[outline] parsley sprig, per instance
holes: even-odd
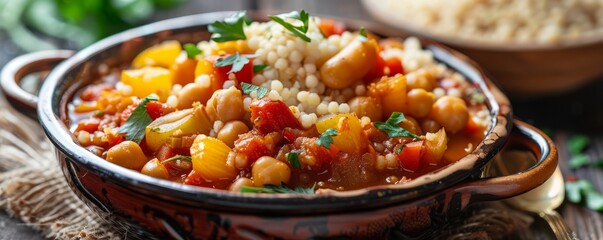
[[[359,30],[359,35],[358,37],[361,42],[365,42],[369,40],[368,39],[366,31],[364,27],[361,27]]]
[[[256,91],[256,92],[258,99],[260,99],[264,97],[268,92],[268,89],[243,82],[241,82],[241,89],[244,94],[250,94],[254,91]]]
[[[299,150],[296,150],[292,151],[287,154],[287,158],[291,165],[294,169],[298,169],[301,168],[301,163],[299,159],[300,152]]]
[[[118,133],[126,133],[126,140],[131,141],[138,143],[144,138],[145,133],[145,129],[152,121],[151,117],[148,115],[146,106],[148,102],[153,101],[158,101],[158,98],[154,96],[147,96],[142,100],[132,113],[125,123],[118,129]]]
[[[570,202],[576,203],[580,203],[584,195],[584,199],[588,208],[598,211],[603,211],[603,194],[596,191],[596,190],[590,182],[586,180],[581,180],[577,181],[571,182],[566,182],[565,186],[567,198]]]
[[[338,132],[337,133],[337,129],[333,128],[329,128],[320,135],[316,142],[317,145],[323,146],[328,149],[330,149],[330,145],[334,142],[333,141],[332,137],[337,136]]]
[[[254,65],[253,67],[254,73],[262,72],[264,70],[268,67],[270,66],[265,64],[261,64],[259,65]]]
[[[193,58],[197,56],[198,55],[203,53],[204,52],[195,45],[196,44],[187,43],[186,45],[185,43],[183,47],[186,53],[188,58]]]
[[[238,52],[236,53],[223,58],[219,58],[215,63],[214,66],[219,67],[232,66],[230,72],[229,70],[228,74],[238,72],[243,68],[245,64],[249,63],[249,58],[245,55],[240,55]]]
[[[309,28],[309,14],[304,10],[299,11],[294,11],[287,13],[276,15],[269,16],[270,19],[281,25],[286,29],[298,37],[307,42],[311,42],[311,40],[306,34]],[[302,25],[298,26],[286,21],[286,19],[295,19],[301,21]]]
[[[303,194],[314,194],[316,184],[315,184],[311,187],[307,188],[303,187],[290,188],[284,184],[282,182],[280,186],[279,186],[267,184],[260,188],[256,187],[253,187],[245,186],[241,188],[241,192],[246,193],[282,193]]]
[[[375,122],[374,124],[376,128],[388,134],[388,136],[392,138],[395,137],[409,137],[417,139],[421,137],[399,126],[399,124],[405,119],[404,115],[400,112],[393,112],[389,118],[386,122]]]
[[[213,23],[208,25],[208,31],[214,34],[211,39],[216,42],[224,42],[238,40],[247,40],[244,30],[244,26],[248,20],[246,13],[246,11],[240,11],[227,18],[223,21],[217,21]]]

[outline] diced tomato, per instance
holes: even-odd
[[[228,72],[230,72],[233,66],[229,65],[230,66],[218,67],[214,67],[213,78],[212,86],[217,89],[221,89],[225,81],[229,80],[228,76]],[[234,73],[237,80],[237,86],[242,82],[251,84],[254,73],[253,66],[253,59],[249,57],[249,62],[243,66],[243,68],[239,71]],[[226,55],[221,57],[227,57]],[[214,60],[217,61],[217,59]]]
[[[110,148],[124,141],[124,138],[116,132],[112,131],[109,132],[105,131],[107,138],[109,146],[108,148]]]
[[[389,70],[390,71],[386,74],[389,76],[393,76],[397,74],[402,74],[404,73],[404,69],[401,60],[398,58],[387,58],[389,59],[385,59],[385,65]]]
[[[288,130],[284,130],[283,132],[283,136],[289,143],[293,143],[297,137],[296,137],[294,133]]]
[[[120,126],[124,124],[131,115],[132,113],[138,105],[138,103],[135,103],[130,105],[123,111],[121,113],[119,119],[119,123],[118,123]]]
[[[103,91],[108,91],[114,89],[114,88],[111,84],[107,83],[102,83],[100,84],[90,85],[85,88],[80,95],[80,99],[84,101],[93,101],[98,99]]]
[[[366,83],[370,83],[377,79],[381,78],[384,74],[385,66],[385,61],[382,57],[381,54],[377,54],[377,58],[374,66],[363,78],[363,82]]]
[[[202,175],[194,170],[191,170],[191,171],[187,176],[184,181],[184,184],[188,185],[203,186],[207,185],[205,180],[203,179]]]
[[[293,128],[301,128],[301,124],[293,114],[285,103],[281,101],[274,101],[264,98],[251,104],[250,108],[251,112],[251,119],[254,124],[256,129],[260,131],[263,135],[272,132],[280,132],[288,127]]]
[[[267,144],[261,136],[252,136],[250,137],[244,138],[236,142],[235,143],[235,152],[243,154],[247,156],[247,165],[249,166],[259,158],[263,156],[269,156],[272,154],[271,150],[267,146]]]
[[[154,120],[162,116],[163,116],[164,109],[163,111],[163,105],[161,102],[155,101],[151,101],[146,104],[146,110],[148,115]]]
[[[91,133],[92,133],[98,130],[99,128],[100,123],[100,119],[96,118],[89,118],[79,122],[77,127],[76,130],[77,131],[85,131]]]
[[[344,24],[330,19],[326,19],[322,18],[320,22],[319,27],[320,30],[325,37],[328,37],[332,35],[341,35],[346,29]]]
[[[414,141],[416,142],[411,142],[404,145],[402,150],[397,156],[401,164],[405,169],[413,171],[418,171],[421,165],[421,155],[423,147],[423,141]]]
[[[172,147],[166,144],[160,147],[156,154],[156,158],[157,157],[159,161],[162,161],[172,157],[176,155],[175,154]]]

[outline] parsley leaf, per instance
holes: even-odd
[[[264,70],[268,67],[269,67],[269,65],[263,64],[259,65],[254,65],[253,69],[254,71],[254,73],[262,72]]]
[[[298,151],[292,151],[287,154],[287,158],[293,168],[297,169],[301,168],[301,162],[300,164],[299,156],[300,152]]]
[[[578,154],[574,156],[573,156],[568,163],[570,169],[575,169],[583,167],[589,164],[590,160],[590,158],[588,155],[582,154]]]
[[[330,145],[334,142],[333,141],[332,137],[337,135],[338,134],[337,129],[333,128],[329,128],[321,134],[319,138],[316,140],[316,144],[322,146],[327,147],[325,148],[330,149]]]
[[[241,89],[244,94],[250,94],[254,91],[256,91],[258,99],[260,99],[264,97],[268,92],[268,89],[250,84],[243,82],[241,82]]]
[[[583,152],[585,148],[589,145],[590,141],[589,137],[585,135],[581,134],[579,134],[572,137],[568,140],[567,147],[571,154],[579,154]]]
[[[567,198],[570,202],[577,203],[581,202],[583,198],[582,196],[584,195],[584,199],[587,207],[593,210],[599,211],[603,211],[603,194],[597,192],[593,186],[589,181],[585,180],[581,180],[577,181],[571,182],[566,182],[565,185],[566,194]]]
[[[238,72],[243,68],[245,64],[249,63],[250,59],[243,55],[240,55],[237,51],[237,53],[231,55],[224,58],[220,58],[216,61],[214,65],[217,67],[219,67],[232,66],[230,72],[229,70],[228,74],[236,72]]]
[[[240,11],[227,18],[223,21],[216,21],[213,23],[208,25],[208,31],[214,34],[211,39],[216,42],[224,42],[236,40],[245,40],[247,39],[244,32],[244,26],[247,22],[247,17],[245,11]]]
[[[393,112],[385,123],[381,122],[375,122],[374,124],[376,128],[388,134],[388,136],[392,138],[395,137],[410,137],[416,139],[421,137],[405,129],[397,125],[402,122],[405,118],[403,114],[399,112]]]
[[[361,27],[359,30],[359,35],[358,37],[361,42],[365,42],[369,40],[368,39],[366,31],[364,27]]]
[[[173,161],[181,160],[188,161],[192,161],[192,157],[191,156],[177,155],[172,157],[171,157],[162,161],[161,162],[161,163],[165,163]]]
[[[404,148],[405,146],[405,144],[403,144],[398,148],[396,150],[396,154],[400,154]]]
[[[119,128],[118,133],[126,133],[126,140],[135,142],[139,144],[143,138],[145,134],[145,129],[152,121],[151,117],[147,114],[146,104],[151,101],[158,101],[158,98],[154,96],[148,96],[143,99],[135,109],[125,123]]]
[[[196,44],[186,43],[188,44],[184,44],[184,46],[183,46],[188,58],[193,58],[198,55],[203,53],[204,52],[195,45]]]
[[[309,14],[305,10],[301,10],[301,12],[293,11],[289,13],[282,14],[269,16],[270,19],[281,25],[286,29],[290,31],[290,32],[303,40],[307,42],[311,42],[311,40],[306,34],[309,28]],[[296,26],[286,21],[289,18],[298,20],[302,22],[302,26]]]
[[[293,189],[289,188],[284,184],[282,182],[280,186],[279,186],[267,184],[260,188],[256,187],[251,187],[245,186],[241,188],[241,192],[246,193],[282,193],[303,194],[314,194],[316,184],[315,184],[311,187],[307,188],[303,187],[299,187],[299,186]]]

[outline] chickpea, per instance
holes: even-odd
[[[469,118],[469,114],[467,108],[466,103],[460,98],[452,96],[445,96],[438,99],[433,106],[431,113],[432,118],[438,123],[444,127],[448,132],[453,133],[457,132],[465,128]]]
[[[211,86],[205,86],[201,84],[197,83],[189,83],[180,90],[176,96],[178,100],[178,109],[182,109],[191,108],[193,102],[199,102],[204,105],[206,104],[208,100],[211,96],[213,92]]]
[[[232,148],[234,147],[234,142],[239,138],[238,136],[249,131],[249,128],[243,122],[239,121],[231,121],[227,123],[219,130],[217,134],[217,138],[221,140],[227,145]]]
[[[434,94],[423,89],[419,88],[410,90],[407,94],[407,106],[408,114],[414,117],[421,118],[426,117],[430,112],[435,101],[435,97]]]
[[[408,116],[405,116],[405,119],[398,125],[401,127],[413,133],[418,135],[422,135],[424,133],[423,132],[417,120],[412,117]]]
[[[355,113],[359,118],[365,116],[369,117],[373,121],[380,121],[382,116],[382,107],[375,98],[366,96],[357,96],[348,101],[348,103],[351,112]]]
[[[437,79],[428,71],[424,69],[420,69],[418,70],[410,73],[406,75],[408,89],[414,89],[421,88],[427,91],[431,91],[435,88],[437,87]]]
[[[421,123],[421,127],[425,132],[434,133],[441,129],[441,125],[435,121],[430,119],[427,119]]]
[[[245,114],[245,111],[243,107],[243,97],[241,91],[233,87],[229,87],[231,88],[217,90],[207,102],[207,111],[208,115],[216,120],[220,120],[224,122],[227,122],[235,120],[239,120],[243,118]]]
[[[169,173],[166,167],[156,158],[154,158],[146,163],[143,167],[141,171],[143,174],[154,177],[164,179],[168,179],[169,177]]]
[[[282,183],[280,182],[288,183],[290,179],[291,174],[291,170],[288,165],[272,157],[267,156],[263,156],[256,161],[252,167],[252,174],[253,180],[255,185],[260,187],[266,184],[279,185]]]
[[[124,141],[110,148],[107,152],[106,160],[113,163],[129,169],[139,170],[147,163],[147,159],[141,148],[137,143],[130,141]]]
[[[248,178],[243,177],[236,180],[230,185],[229,190],[229,191],[236,192],[241,192],[241,190],[243,187],[250,186],[254,186],[253,182],[252,180]]]

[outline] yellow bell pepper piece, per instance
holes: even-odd
[[[202,106],[197,106],[197,107],[170,113],[156,119],[147,126],[145,130],[146,138],[146,143],[150,150],[156,151],[163,145],[173,136],[183,136],[195,134],[209,134],[212,127],[212,124],[209,119]]]
[[[225,143],[218,139],[204,135],[200,135],[196,137],[190,150],[192,159],[193,169],[202,175],[204,179],[210,181],[225,180],[232,181],[237,175],[237,171],[232,163],[227,162],[228,153],[232,150]]]
[[[131,86],[132,90],[132,95],[143,98],[153,93],[157,94],[161,102],[165,102],[170,93],[172,84],[172,74],[168,69],[157,67],[145,67],[140,69],[126,70],[122,71],[121,80],[124,84]]]
[[[339,114],[335,116],[321,121],[316,123],[316,127],[319,133],[325,132],[328,128],[333,128],[337,129],[338,136],[333,137],[333,142],[341,151],[349,153],[359,153],[365,148],[367,143],[363,136],[360,120],[358,118],[355,114]]]
[[[168,68],[174,63],[177,57],[181,54],[182,50],[181,44],[177,41],[173,40],[174,41],[166,41],[160,44],[151,47],[146,49],[137,55],[134,59],[132,63],[132,68],[141,68],[147,66],[157,66],[161,67]]]
[[[194,73],[195,77],[197,77],[204,74],[212,76],[214,69],[213,63],[210,60],[204,59],[199,59],[197,62]]]

